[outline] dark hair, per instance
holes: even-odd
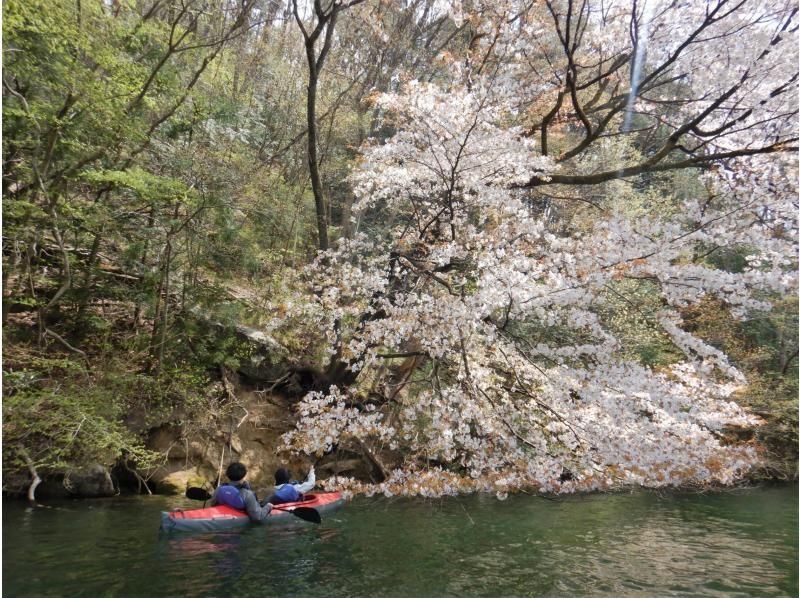
[[[246,476],[247,472],[246,467],[242,464],[238,462],[234,462],[229,465],[226,470],[226,475],[231,481],[236,482],[240,481]]]
[[[279,485],[287,483],[290,481],[290,475],[289,471],[285,468],[279,468],[275,473],[275,479],[276,485]]]

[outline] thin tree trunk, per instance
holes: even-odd
[[[171,258],[171,251],[172,247],[171,240],[169,240],[167,246],[165,267],[164,280],[164,290],[163,311],[160,335],[158,346],[158,358],[156,370],[158,372],[162,369],[164,354],[164,348],[166,341],[166,333],[168,324],[169,306],[170,282]]]
[[[307,42],[306,47],[309,66],[309,79],[307,95],[308,165],[314,198],[318,232],[318,245],[320,250],[328,250],[328,243],[326,208],[321,177],[319,169],[317,149],[318,139],[318,131],[316,121],[316,98],[318,78],[314,57],[314,45]]]
[[[86,263],[86,269],[82,285],[82,296],[78,308],[76,319],[79,323],[85,314],[86,308],[89,302],[91,293],[92,273],[99,251],[101,240],[101,232],[95,234],[89,256]]]
[[[133,317],[133,323],[134,331],[137,331],[139,326],[142,308],[142,303],[137,299]],[[142,267],[142,272],[146,272],[148,250],[149,248],[149,243],[148,239],[145,239],[140,260],[140,263]],[[152,230],[154,225],[155,217],[155,207],[152,207],[148,217],[147,230]],[[144,281],[144,276],[142,280]]]
[[[225,444],[223,444],[221,453],[220,462],[218,470],[218,473],[217,486],[219,486],[221,481],[222,471],[222,467],[224,462]]]
[[[16,272],[21,261],[21,253],[19,249],[19,240],[14,240],[9,252],[9,258],[7,262],[3,264],[2,271],[2,289],[8,291],[8,283],[12,276],[12,273]],[[4,327],[7,321],[10,305],[9,307],[11,293],[4,293],[2,300],[2,324]],[[22,282],[21,279],[17,282]]]

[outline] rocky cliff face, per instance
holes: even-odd
[[[164,465],[146,473],[147,482],[154,492],[162,494],[183,494],[187,487],[196,486],[210,489],[225,478],[224,473],[228,463],[239,461],[248,468],[248,480],[255,489],[261,489],[260,495],[270,492],[274,484],[274,472],[279,466],[288,467],[295,477],[303,477],[313,462],[277,454],[281,435],[291,429],[294,423],[290,402],[280,395],[264,389],[275,387],[275,380],[289,379],[289,352],[276,341],[261,331],[243,326],[235,326],[233,332],[248,348],[245,352],[249,357],[242,360],[236,373],[220,368],[220,413],[210,414],[201,427],[181,420],[149,430],[148,447],[164,454],[166,458]],[[223,324],[210,322],[215,327],[224,332]]]
[[[370,463],[362,457],[351,455],[327,455],[321,458],[290,456],[280,453],[281,436],[295,425],[290,400],[249,388],[238,384],[233,391],[237,402],[235,415],[219,422],[219,428],[211,434],[187,435],[184,428],[173,426],[163,426],[152,431],[148,446],[168,455],[166,464],[148,474],[154,492],[161,494],[183,494],[189,486],[204,487],[209,490],[216,485],[218,480],[225,481],[224,472],[228,464],[235,461],[243,463],[248,468],[248,479],[258,495],[264,497],[270,494],[274,485],[274,472],[279,467],[288,467],[294,479],[302,480],[311,466],[315,466],[318,480],[323,480],[332,475],[350,475],[369,480]]]
[[[217,483],[218,479],[224,480],[224,471],[228,464],[235,461],[243,463],[248,468],[248,479],[254,488],[272,489],[274,470],[282,466],[289,467],[296,477],[303,476],[313,462],[294,459],[288,461],[279,454],[280,436],[292,427],[292,418],[288,406],[278,397],[240,387],[232,389],[236,402],[231,415],[217,421],[218,429],[206,432],[192,433],[180,426],[165,426],[152,430],[147,447],[167,455],[166,464],[147,474],[157,493],[183,494],[188,486],[203,486],[209,488]]]

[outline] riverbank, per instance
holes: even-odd
[[[226,327],[202,317],[194,322],[208,334],[185,338],[193,359],[184,358],[159,371],[148,371],[146,353],[132,353],[122,320],[117,322],[108,343],[97,343],[84,359],[52,345],[42,351],[35,346],[25,319],[16,317],[4,329],[4,402],[3,495],[24,497],[30,493],[36,474],[42,482],[34,487],[37,498],[106,497],[132,493],[182,494],[188,486],[212,486],[220,480],[225,465],[233,459],[246,462],[254,487],[270,488],[274,469],[287,465],[298,478],[314,463],[319,480],[330,489],[343,489],[358,493],[374,493],[404,457],[396,451],[360,443],[338,446],[325,454],[305,458],[282,450],[282,436],[294,428],[297,400],[315,385],[314,376],[301,357],[288,358],[292,351],[257,330],[239,326]],[[797,397],[788,395],[791,384],[771,398],[755,384],[753,394],[741,393],[737,398],[766,422],[756,429],[728,430],[725,442],[758,445],[761,462],[745,476],[743,483],[797,479]],[[232,357],[228,363],[211,366],[204,357],[224,349]],[[464,484],[455,484],[456,492],[481,491],[467,475]],[[385,484],[377,492],[398,493]],[[337,483],[341,476],[350,480],[345,484]]]

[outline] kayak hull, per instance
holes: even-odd
[[[283,503],[277,506],[282,510],[274,509],[263,522],[252,522],[246,513],[225,505],[218,505],[201,509],[165,511],[161,511],[161,523],[160,530],[164,532],[203,531],[214,531],[227,530],[262,524],[285,523],[301,520],[287,511],[297,507],[309,507],[315,509],[322,515],[333,511],[343,506],[344,500],[340,492],[328,492],[326,493],[310,493],[305,495],[305,500],[291,503]]]

